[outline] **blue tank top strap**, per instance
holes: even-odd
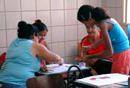
[[[116,24],[109,21],[103,20],[100,22],[106,22],[112,24]]]

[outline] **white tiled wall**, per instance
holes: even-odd
[[[90,4],[96,6],[103,6],[107,8],[110,12],[110,13],[114,18],[115,16],[118,21],[121,21],[121,6],[122,0],[0,0],[0,54],[7,50],[9,45],[17,36],[17,23],[21,20],[23,20],[29,23],[33,23],[35,19],[41,19],[48,27],[48,33],[46,37],[46,40],[49,44],[51,51],[58,54],[58,44],[60,44],[60,54],[65,60],[65,62],[70,63],[76,63],[75,58],[76,57],[78,56],[77,47],[77,42],[81,40],[83,37],[87,35],[86,30],[84,25],[77,21],[77,12],[79,7],[84,4]],[[120,14],[120,15],[117,16],[117,14]],[[125,26],[122,28],[126,28]]]
[[[65,26],[65,41],[76,41],[77,39],[77,25],[72,25],[74,26]]]

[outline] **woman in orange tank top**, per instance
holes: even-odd
[[[79,52],[79,56],[82,57],[82,55],[87,55],[85,54],[89,55],[92,54],[96,54],[104,51],[105,50],[105,46],[106,45],[102,44],[96,47],[92,48],[86,52],[82,52],[80,51],[81,47],[86,46],[88,46],[103,38],[102,34],[101,33],[99,28],[95,25],[92,27],[86,27],[86,32],[87,30],[88,35],[83,38],[78,46],[79,46],[78,50]],[[98,59],[90,59],[87,63],[86,61],[86,66],[89,67],[93,66],[100,58],[96,58]],[[92,68],[91,72],[93,76],[94,75],[97,75],[98,73]]]

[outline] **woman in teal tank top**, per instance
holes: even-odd
[[[96,47],[101,44],[104,43],[106,48],[105,51],[98,54],[90,55],[84,55],[83,57],[83,61],[87,62],[86,61],[92,58],[103,58],[108,56],[112,56],[113,60],[112,68],[111,72],[114,73],[129,74],[130,66],[130,54],[129,56],[130,50],[128,38],[125,33],[124,31],[117,21],[109,16],[108,12],[105,8],[99,7],[94,8],[93,6],[89,5],[84,5],[80,7],[78,11],[77,18],[79,21],[86,25],[86,27],[90,27],[94,25],[95,24],[100,27],[101,32],[103,36],[103,39],[100,40],[93,44],[88,47],[85,47],[82,49],[84,52],[92,48],[92,47]]]
[[[0,84],[2,84],[2,88],[26,88],[26,83],[27,79],[34,77],[35,77],[35,72],[38,72],[40,69],[40,59],[45,60],[50,62],[54,62],[59,64],[63,64],[64,62],[63,58],[51,52],[44,46],[38,43],[38,31],[36,27],[31,24],[27,24],[26,22],[22,21],[18,23],[18,38],[15,39],[10,45],[7,52],[5,61],[0,71]]]

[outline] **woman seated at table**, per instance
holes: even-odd
[[[50,50],[50,48],[46,41],[45,42],[45,38],[46,36],[48,31],[47,27],[42,21],[38,19],[39,20],[35,20],[35,23],[33,23],[34,26],[38,28],[38,43],[42,44],[44,46],[49,50]],[[48,64],[52,64],[51,63],[44,60],[41,60],[41,65],[42,69],[40,70],[46,71],[47,69],[46,65]]]
[[[92,27],[87,27],[86,30],[88,34],[88,35],[83,38],[80,43],[81,44],[78,44],[79,57],[80,56],[79,58],[82,57],[83,54],[89,54],[87,55],[92,54],[94,54],[99,53],[105,50],[105,46],[106,45],[102,44],[96,47],[92,48],[86,52],[82,52],[80,49],[82,48],[80,47],[87,46],[88,46],[99,40],[103,38],[102,34],[101,33],[99,28],[95,25]],[[86,63],[87,68],[88,67],[92,67],[91,74],[93,75],[97,75],[98,74],[98,70],[97,72],[96,69],[93,67],[96,62],[100,59],[102,58],[98,58],[96,59],[92,59],[87,62]],[[105,58],[110,60],[112,58]]]
[[[43,59],[50,62],[54,62],[59,64],[63,64],[64,62],[63,58],[51,52],[44,46],[38,43],[38,31],[36,27],[31,24],[27,24],[26,22],[22,21],[21,20],[18,24],[18,38],[15,39],[10,45],[7,52],[5,61],[0,71],[0,84],[2,84],[2,87],[5,88],[26,88],[26,80],[35,76],[35,72],[38,72],[40,68],[40,59]]]

